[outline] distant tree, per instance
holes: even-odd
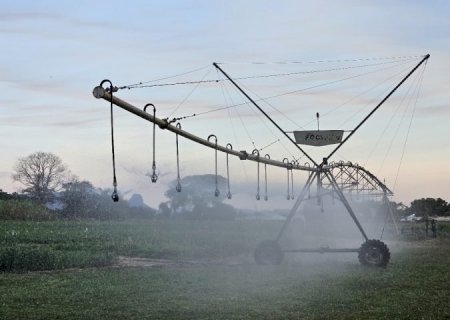
[[[111,198],[111,189],[96,189],[97,193],[96,202],[94,208],[96,211],[96,216],[93,218],[104,219],[109,219],[146,218],[151,218],[155,216],[156,210],[152,208],[147,206],[143,207],[130,207],[130,203],[121,195],[119,202],[113,202]]]
[[[170,211],[170,216],[182,216],[191,218],[206,219],[210,218],[233,219],[235,215],[235,210],[232,206],[221,203],[225,200],[225,191],[226,179],[221,176],[217,176],[218,185],[218,189],[221,190],[219,196],[215,197],[215,175],[209,174],[204,175],[196,175],[184,177],[180,182],[182,186],[181,192],[177,192],[175,188],[176,181],[173,181],[170,188],[165,192],[165,196],[170,200],[166,203],[160,205],[160,213],[166,214]]]
[[[128,201],[128,204],[130,208],[144,208],[148,207],[144,202],[142,195],[134,192]]]
[[[228,204],[222,202],[218,202],[209,211],[206,216],[208,219],[223,220],[233,220],[235,219],[237,214],[237,210],[232,206]]]
[[[25,187],[22,191],[23,193],[28,195],[33,199],[44,204],[53,199],[54,192],[60,190],[68,174],[68,170],[59,157],[51,153],[43,152],[37,152],[25,157],[19,158],[14,168],[14,172],[12,176],[13,180],[21,183]]]
[[[401,202],[389,201],[389,204],[395,216],[398,220],[402,218],[403,217],[408,216],[410,213],[410,208],[405,205]]]
[[[110,195],[112,190],[104,190],[100,188],[96,188],[88,181],[81,181],[75,179],[70,182],[63,184],[63,190],[59,199],[63,204],[63,208],[60,213],[66,218],[71,219],[87,218],[104,220],[109,219],[144,218],[150,218],[154,216],[156,210],[145,205],[141,196],[137,194],[134,195],[134,204],[121,198],[120,202],[113,202]]]
[[[73,181],[63,184],[63,189],[60,199],[64,206],[62,211],[63,215],[69,218],[75,218],[92,217],[98,214],[98,200],[99,195],[94,187],[90,182],[86,181],[79,181],[78,179],[74,179]]]
[[[128,205],[129,209],[127,210],[128,214],[129,217],[136,218],[153,218],[156,214],[156,210],[145,204],[144,200],[141,194],[135,193],[134,192],[128,201]]]
[[[10,195],[6,192],[4,192],[1,188],[0,190],[0,200],[8,200],[10,199]]]
[[[24,196],[19,194],[15,192],[11,194],[10,194],[6,192],[1,189],[0,190],[0,200],[19,200],[24,198]]]
[[[410,212],[415,214],[417,217],[421,217],[440,216],[450,215],[450,207],[448,203],[444,200],[440,198],[434,199],[436,198],[423,198],[421,199],[417,199],[411,202]]]
[[[158,212],[158,216],[164,218],[168,218],[170,217],[170,213],[171,211],[169,205],[169,201],[165,202],[163,202],[159,204]]]

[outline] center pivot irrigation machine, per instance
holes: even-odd
[[[178,135],[215,150],[216,168],[216,182],[215,197],[220,193],[217,187],[217,151],[227,154],[227,176],[229,180],[228,161],[229,155],[238,157],[242,160],[258,162],[258,186],[256,198],[260,200],[259,187],[259,164],[279,167],[287,169],[288,187],[287,198],[294,200],[292,172],[296,170],[306,171],[308,175],[307,179],[278,234],[274,240],[263,241],[257,247],[253,256],[258,264],[278,264],[282,262],[285,253],[292,252],[324,253],[335,252],[357,252],[361,264],[369,266],[384,267],[388,264],[390,257],[390,252],[386,244],[380,240],[370,239],[357,217],[347,198],[349,194],[363,192],[370,195],[374,195],[382,199],[395,226],[395,221],[388,197],[393,195],[392,191],[374,175],[362,166],[346,161],[335,162],[330,160],[333,156],[422,64],[426,62],[431,55],[427,54],[411,69],[407,73],[371,110],[345,137],[344,130],[320,130],[287,132],[257,102],[261,100],[252,98],[218,63],[212,63],[218,73],[233,86],[288,140],[309,162],[302,165],[295,159],[290,161],[286,158],[280,161],[271,158],[268,154],[261,157],[258,148],[250,152],[233,150],[231,143],[224,146],[218,144],[216,135],[211,135],[205,139],[182,129],[180,123],[175,123],[178,119],[160,118],[156,117],[156,107],[151,103],[141,109],[117,97],[114,93],[126,87],[117,88],[108,80],[104,80],[92,91],[95,98],[110,102],[113,173],[113,190],[112,198],[115,202],[119,200],[115,167],[113,112],[113,104],[143,119],[153,123],[153,158],[151,179],[154,183],[158,179],[155,162],[155,132],[156,124],[160,129],[175,132],[177,147],[177,181],[176,190],[181,193],[178,152]],[[319,200],[326,195],[331,195],[340,200],[364,239],[363,244],[358,248],[332,248],[326,247],[283,250],[280,245],[280,239],[293,219],[300,206],[307,196],[313,183],[317,183],[317,196]],[[336,144],[328,155],[324,157],[321,162],[317,162],[299,145],[322,146]],[[232,199],[228,181],[227,199]],[[267,175],[264,199],[267,200]],[[147,112],[147,107],[152,107],[152,113]],[[317,121],[320,113],[316,113]],[[291,183],[291,194],[289,190]]]

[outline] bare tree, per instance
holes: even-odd
[[[45,203],[51,200],[54,192],[60,190],[68,174],[68,170],[59,157],[51,153],[43,152],[37,152],[25,157],[19,158],[14,168],[14,174],[12,175],[12,179],[24,185],[23,193],[30,195],[34,199],[42,203]]]

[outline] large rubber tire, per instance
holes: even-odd
[[[260,243],[257,247],[254,253],[254,258],[257,263],[261,265],[279,265],[283,260],[284,254],[279,245],[278,242],[271,240],[267,240]]]
[[[358,258],[361,264],[365,266],[376,267],[386,267],[389,262],[390,258],[390,252],[388,248],[385,243],[379,240],[373,240],[368,240],[362,244],[359,250]]]

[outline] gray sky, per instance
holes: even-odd
[[[391,60],[369,60],[346,65],[342,60],[431,55],[424,74],[417,104],[406,102],[413,93],[418,76],[363,130],[340,153],[338,158],[363,164],[391,187],[395,184],[395,200],[408,202],[418,197],[441,197],[448,200],[450,169],[448,165],[450,128],[446,122],[450,114],[450,3],[445,1],[151,1],[3,1],[0,16],[0,36],[2,47],[0,54],[0,127],[2,155],[0,159],[0,187],[11,192],[21,187],[12,183],[10,176],[16,159],[36,151],[52,152],[60,156],[74,174],[101,187],[111,187],[111,165],[108,104],[92,97],[92,89],[104,79],[110,79],[118,86],[157,79],[201,68],[201,70],[167,81],[215,79],[219,76],[211,65],[213,61],[226,62],[222,67],[235,77],[325,69],[340,66],[355,66]],[[116,110],[116,121],[118,175],[120,190],[141,193],[148,204],[157,206],[170,181],[176,178],[174,135],[157,131],[157,166],[161,176],[157,184],[151,184],[146,174],[151,166],[151,126],[123,111]],[[121,90],[118,96],[140,107],[150,102],[157,104],[159,116],[181,116],[242,102],[242,98],[230,86],[211,85]],[[232,142],[235,147],[251,151],[252,147],[262,148],[279,137],[276,132],[247,106],[236,113],[226,111],[184,121],[182,127],[206,138],[211,133],[217,134],[220,144]],[[325,87],[308,93],[267,101],[289,118],[307,129],[315,129],[315,111],[322,114],[398,73],[401,68],[352,81],[342,86]],[[270,168],[269,179],[273,201],[269,204],[253,202],[256,185],[255,163],[245,164],[232,159],[232,187],[236,193],[235,203],[261,208],[290,206],[285,200],[285,170]],[[344,74],[320,73],[316,76],[241,82],[255,95],[266,97],[366,71],[355,68]],[[182,175],[213,173],[214,152],[184,141],[180,145]],[[347,113],[331,114],[321,122],[321,128],[332,129],[340,125],[350,130],[365,112],[345,124],[345,119],[356,111],[349,106]],[[384,88],[359,97],[353,108],[363,105],[369,107],[399,77],[390,79]],[[264,150],[276,159],[298,155],[294,149],[277,144]],[[340,60],[336,63],[255,65],[248,62],[310,61]],[[298,129],[281,116],[279,120],[287,130]],[[225,155],[220,155],[219,173],[225,175]],[[409,125],[409,133],[398,178],[395,182]],[[384,136],[379,136],[392,117],[391,126]],[[296,181],[301,182],[307,174],[299,172]],[[320,159],[321,150],[310,150]],[[373,70],[385,67],[378,64]]]

